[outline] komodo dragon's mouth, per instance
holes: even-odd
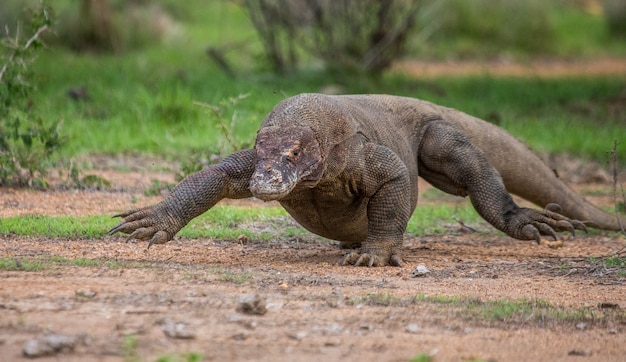
[[[250,190],[256,198],[266,201],[278,200],[288,195],[295,187],[298,181],[297,172],[288,170],[284,171],[277,167],[268,166],[257,168],[250,181]]]
[[[259,130],[255,145],[256,154],[255,171],[250,180],[249,188],[254,196],[264,201],[279,200],[285,197],[299,185],[312,188],[322,177],[324,170],[323,158],[320,147],[313,131],[305,127],[284,127],[268,126]]]

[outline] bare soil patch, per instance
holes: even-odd
[[[455,232],[420,238],[405,238],[404,267],[364,268],[338,266],[343,254],[336,243],[311,236],[296,240],[250,241],[244,245],[234,241],[183,238],[147,250],[144,243],[125,243],[123,237],[108,237],[101,240],[67,240],[5,236],[0,244],[0,257],[21,262],[38,260],[47,265],[39,271],[0,271],[0,361],[21,360],[24,346],[39,337],[72,337],[73,344],[40,360],[94,361],[149,360],[170,356],[182,359],[190,352],[203,354],[205,360],[364,360],[405,361],[424,353],[437,361],[480,360],[568,360],[584,358],[616,362],[624,357],[626,326],[626,275],[606,268],[591,259],[625,251],[625,239],[614,234],[568,237],[558,249],[497,235]],[[107,214],[159,201],[161,196],[145,196],[142,190],[150,185],[152,179],[173,182],[168,173],[133,169],[123,172],[97,169],[92,172],[114,181],[114,191],[91,191],[61,190],[42,192],[27,190],[0,189],[1,216],[32,214],[66,215]],[[578,313],[577,317],[536,317],[537,308],[496,319],[475,314],[466,303],[487,303],[503,299],[513,301],[543,301],[565,314]],[[610,184],[578,184],[576,188],[596,204],[610,204]],[[261,315],[243,313],[241,302],[256,295],[266,312]],[[458,303],[436,303],[431,300],[416,301],[415,296],[462,298]],[[421,263],[430,270],[424,277],[412,277],[412,271]],[[75,260],[97,260],[97,265],[78,266]],[[255,200],[244,200],[245,205],[264,205]]]
[[[502,60],[494,60],[482,62],[470,61],[432,62],[431,61],[407,60],[397,62],[394,66],[394,70],[412,77],[420,78],[427,77],[448,76],[487,75],[498,76],[529,77],[551,78],[585,76],[601,76],[622,75],[626,74],[626,59],[620,58],[598,58],[594,59],[565,61],[560,59],[548,59],[540,61],[533,61],[525,63],[513,62]]]

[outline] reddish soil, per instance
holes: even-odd
[[[420,78],[425,77],[469,75],[481,75],[526,77],[531,76],[545,78],[551,78],[577,76],[599,76],[626,75],[626,59],[620,58],[602,58],[600,59],[576,60],[569,61],[553,60],[534,61],[525,63],[515,63],[508,61],[489,61],[485,62],[465,61],[435,62],[415,60],[405,60],[394,64],[394,70],[412,77]]]
[[[73,348],[39,359],[77,361],[154,360],[167,355],[182,359],[189,352],[201,353],[205,360],[368,360],[405,361],[421,354],[431,355],[434,361],[483,360],[572,360],[585,356],[593,360],[619,361],[624,357],[626,326],[626,275],[587,259],[624,253],[625,239],[614,234],[566,237],[561,247],[517,241],[495,233],[463,233],[460,226],[447,234],[405,239],[404,267],[364,268],[338,266],[342,253],[337,244],[312,236],[297,240],[251,241],[245,244],[234,241],[180,238],[147,251],[144,243],[125,243],[123,237],[107,237],[101,240],[74,240],[5,236],[0,245],[0,257],[22,261],[83,258],[103,261],[100,267],[54,263],[40,271],[0,271],[0,361],[20,360],[26,343],[44,335],[79,337]],[[1,217],[34,214],[58,215],[106,214],[159,201],[160,197],[144,197],[142,190],[149,186],[151,178],[171,183],[169,173],[99,170],[92,172],[111,180],[115,191],[47,191],[0,189]],[[472,315],[463,302],[449,305],[411,299],[417,295],[462,297],[482,303],[500,300],[542,300],[560,310],[585,314],[577,318],[535,317],[540,308],[500,319]],[[252,315],[236,310],[243,297],[257,294],[268,310],[264,315]],[[589,199],[598,204],[609,204],[610,184],[577,185],[579,191],[595,195]],[[421,263],[432,271],[422,277],[412,277],[412,271]],[[179,325],[179,336],[168,336],[163,330]],[[460,202],[443,197],[425,202]],[[244,205],[264,205],[254,200],[243,200]]]

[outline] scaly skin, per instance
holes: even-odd
[[[539,241],[543,234],[557,239],[556,232],[586,230],[586,225],[609,230],[621,229],[617,218],[589,204],[560,181],[551,170],[525,146],[500,128],[460,112],[417,99],[380,95],[328,96],[316,94],[303,94],[280,102],[266,118],[258,132],[254,149],[239,151],[220,162],[186,178],[159,204],[118,214],[123,219],[109,233],[130,233],[129,239],[149,240],[149,245],[166,243],[192,219],[208,210],[223,198],[243,198],[253,196],[263,200],[276,200],[303,226],[312,232],[327,238],[341,241],[342,248],[360,249],[348,253],[341,263],[368,266],[401,265],[402,236],[417,202],[417,176],[421,176],[435,186],[449,193],[469,197],[479,214],[495,227],[513,238]],[[515,204],[509,191],[540,205],[544,210],[522,208]]]

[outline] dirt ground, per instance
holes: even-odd
[[[12,271],[0,268],[0,361],[25,360],[24,351],[51,352],[37,359],[43,361],[193,361],[198,354],[206,361],[307,361],[311,360],[408,361],[419,356],[429,356],[435,361],[623,361],[626,354],[626,275],[601,263],[602,257],[625,254],[626,240],[613,232],[563,237],[563,244],[537,244],[512,239],[490,231],[471,232],[459,225],[446,234],[404,239],[404,267],[364,268],[338,266],[343,254],[336,243],[311,236],[298,239],[244,242],[180,238],[147,251],[145,243],[127,243],[121,235],[95,240],[72,240],[10,236],[0,236],[0,258],[21,263],[40,260],[51,264],[40,271]],[[110,214],[159,201],[161,196],[147,197],[142,193],[153,181],[172,182],[171,172],[152,172],[162,160],[124,158],[92,160],[98,167],[91,172],[109,180],[113,186],[107,191],[54,190],[45,192],[0,188],[0,218],[16,215],[83,215]],[[611,185],[606,173],[595,171],[574,187],[595,205],[612,205]],[[453,72],[460,65],[419,64],[399,64],[401,71],[422,76]],[[528,310],[495,316],[485,313],[503,299],[529,305]],[[626,61],[596,65],[584,71],[603,74],[607,67],[626,73]],[[550,76],[560,68],[566,75],[581,69],[563,64],[545,73]],[[520,69],[493,66],[497,74],[517,75]],[[101,260],[95,265],[80,266],[65,260]],[[421,264],[431,272],[415,278],[414,270]],[[485,67],[468,66],[463,72],[484,72]],[[580,173],[573,172],[563,178],[581,180]],[[254,200],[243,200],[244,205],[265,206]],[[459,202],[448,199],[428,199],[424,202]]]
[[[491,361],[540,360],[574,360],[619,361],[626,352],[626,277],[588,259],[625,252],[626,240],[614,234],[567,237],[559,248],[516,240],[493,233],[465,233],[460,226],[446,234],[404,240],[404,267],[364,268],[338,266],[343,254],[336,243],[314,237],[266,242],[251,240],[247,242],[180,238],[147,251],[144,243],[127,243],[120,235],[99,240],[69,240],[5,236],[0,245],[0,257],[18,260],[101,259],[101,265],[81,266],[58,262],[41,271],[0,271],[0,361],[20,360],[27,345],[52,346],[62,350],[38,359],[72,361],[152,361],[162,358],[190,360],[195,352],[207,360],[307,361],[314,360],[406,361],[423,354],[437,361],[480,360]],[[148,171],[113,172],[105,166],[92,172],[113,182],[114,191],[47,191],[0,189],[0,217],[34,214],[62,215],[107,214],[159,201],[160,197],[144,197],[143,190],[155,179],[171,183],[171,174]],[[563,312],[584,314],[575,318],[534,315],[540,308],[501,318],[482,317],[466,307],[470,303],[486,304],[502,299],[514,301],[543,301]],[[596,204],[610,204],[610,184],[579,184],[575,187]],[[426,298],[463,297],[459,303],[438,303]],[[413,277],[413,272],[420,263],[431,271],[422,277]],[[265,206],[256,200],[244,200],[245,205]],[[425,202],[451,202],[429,199]]]

